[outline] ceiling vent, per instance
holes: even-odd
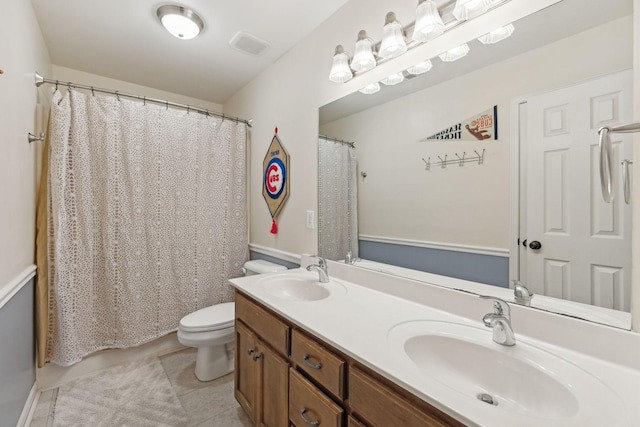
[[[255,36],[245,32],[239,31],[233,36],[229,42],[230,45],[236,49],[249,54],[256,56],[260,55],[261,53],[269,47],[269,43]]]

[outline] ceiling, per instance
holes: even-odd
[[[164,30],[156,16],[156,9],[163,4],[179,4],[147,0],[32,0],[32,4],[43,34],[53,64],[221,104],[295,45],[344,4],[348,0],[183,0],[180,4],[197,12],[205,22],[204,31],[193,40],[179,40]],[[229,41],[239,30],[269,42],[269,47],[257,56],[230,47]]]

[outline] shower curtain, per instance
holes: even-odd
[[[39,336],[46,337],[39,342],[40,366],[45,360],[64,366],[75,363],[88,354],[103,349],[136,346],[176,330],[181,317],[202,307],[233,300],[233,291],[226,279],[241,276],[241,267],[248,257],[248,242],[246,176],[246,124],[175,109],[112,97],[87,95],[73,90],[62,93],[56,90],[53,95],[49,132],[50,151],[47,190],[46,217],[48,274],[39,269],[39,275],[48,275],[38,292],[47,301],[39,301]]]
[[[357,161],[355,149],[347,144],[336,142],[320,137],[318,143],[319,166],[318,175],[318,248],[319,255],[327,259],[336,260],[344,259],[346,254],[350,250],[354,258],[358,256],[357,201],[357,190],[356,171]]]

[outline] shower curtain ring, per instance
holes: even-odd
[[[91,88],[92,96],[96,97],[95,96],[94,88],[92,85]]]
[[[168,110],[169,104],[167,99],[166,101],[165,99],[166,107],[167,112]]]
[[[115,90],[115,94],[118,101],[120,101],[119,95],[117,90],[116,92]]]
[[[55,87],[56,92],[58,90],[58,86],[59,82],[60,81],[56,80]]]
[[[146,96],[143,96],[143,105],[146,106]]]
[[[187,114],[191,113],[190,112],[190,107],[191,106],[187,105]]]

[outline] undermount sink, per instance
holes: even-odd
[[[335,280],[331,279],[328,283],[320,283],[317,272],[299,272],[293,273],[290,272],[268,276],[262,279],[257,284],[267,293],[278,298],[291,301],[315,301],[324,299],[333,294],[346,294],[346,288],[341,284]]]
[[[618,395],[597,378],[575,365],[539,347],[528,344],[518,337],[515,346],[509,347],[493,343],[490,329],[451,322],[421,320],[402,323],[392,328],[388,335],[389,345],[402,356],[407,363],[412,363],[418,376],[431,383],[435,381],[452,391],[457,398],[462,398],[462,405],[475,405],[480,411],[492,411],[492,416],[502,417],[506,422],[512,416],[543,420],[558,425],[618,425],[615,418],[624,413],[624,407]]]

